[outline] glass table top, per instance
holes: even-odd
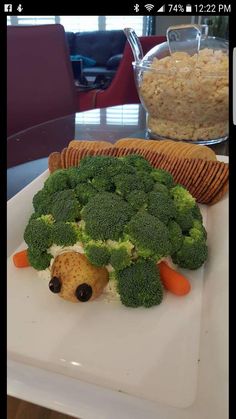
[[[7,200],[13,196],[35,178],[48,168],[48,158],[49,154],[55,151],[60,151],[67,146],[70,141],[74,139],[81,140],[93,140],[115,142],[120,138],[129,137],[149,139],[149,136],[146,129],[146,113],[142,106],[138,104],[130,104],[99,109],[95,109],[84,112],[77,113],[43,123],[12,135],[7,140]],[[228,141],[210,147],[219,155],[228,155]]]

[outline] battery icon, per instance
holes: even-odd
[[[191,14],[192,10],[192,6],[189,4],[187,4],[186,7],[186,12],[190,12]]]

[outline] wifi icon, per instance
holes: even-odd
[[[152,4],[146,4],[144,7],[150,12],[154,7],[154,5]]]

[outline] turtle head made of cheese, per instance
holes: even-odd
[[[84,254],[72,251],[63,253],[57,256],[54,261],[51,270],[51,279],[49,283],[49,288],[53,293],[57,293],[61,297],[72,302],[84,302],[93,300],[103,293],[103,291],[108,282],[109,278],[108,271],[104,268],[95,266],[90,263]]]

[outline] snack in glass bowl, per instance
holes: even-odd
[[[207,36],[206,25],[181,25],[172,27],[167,30],[167,42],[158,45],[151,49],[142,59],[138,59],[133,63],[138,91],[141,101],[147,113],[147,128],[151,138],[166,139],[204,144],[212,144],[222,142],[228,138],[228,103],[229,99],[228,54],[228,42],[224,39]]]

